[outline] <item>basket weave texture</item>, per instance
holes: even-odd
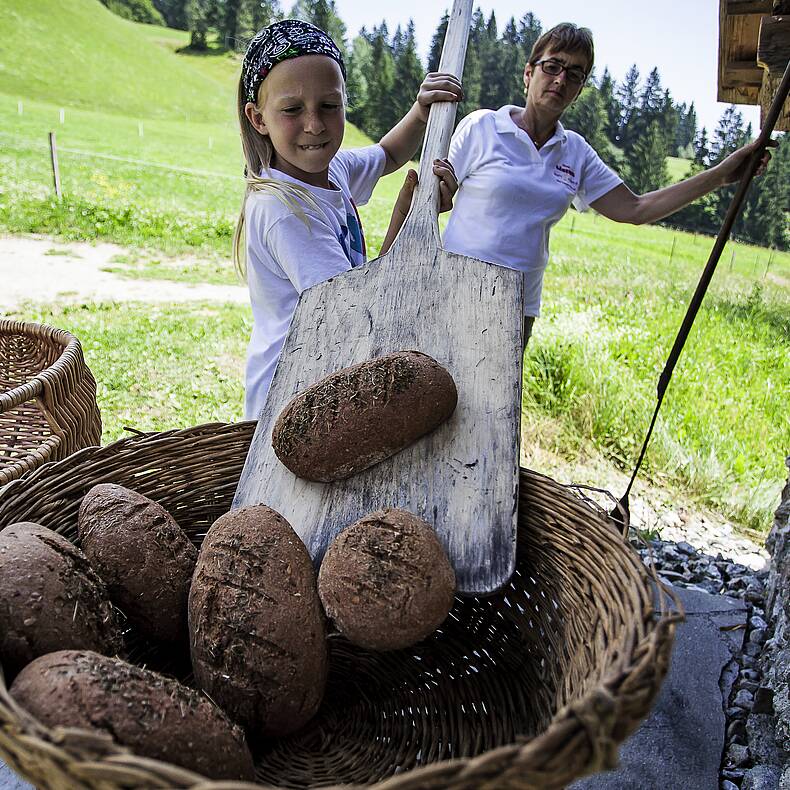
[[[435,634],[409,650],[375,654],[353,647],[339,635],[330,636],[330,674],[325,701],[315,720],[294,736],[256,744],[256,780],[266,787],[374,787],[378,790],[561,788],[580,776],[615,766],[617,747],[647,715],[666,672],[677,616],[666,612],[664,595],[657,596],[640,559],[604,517],[582,498],[544,476],[521,470],[517,569],[507,588],[487,598],[458,598],[447,620]],[[166,506],[198,545],[211,523],[229,508],[254,429],[251,422],[145,435],[87,449],[9,484],[0,495],[0,527],[22,520],[39,522],[75,541],[77,513],[82,496],[94,483],[113,482],[133,488]],[[195,790],[233,790],[261,785],[210,781],[175,766],[141,758],[89,732],[42,728],[14,703],[0,680],[0,756],[39,788],[191,787]],[[167,669],[167,658],[130,640],[130,658],[153,668]]]
[[[96,383],[84,360],[79,340],[66,331],[39,324],[0,319],[0,486],[51,460],[60,460],[82,448],[99,444],[101,436],[101,417],[96,401]]]

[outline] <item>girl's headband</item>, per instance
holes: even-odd
[[[346,76],[346,70],[340,50],[328,34],[309,23],[293,19],[288,19],[270,25],[262,30],[250,41],[245,54],[242,69],[242,78],[247,100],[251,102],[256,102],[259,87],[274,65],[285,60],[305,55],[325,55],[336,61],[340,67],[344,80]]]

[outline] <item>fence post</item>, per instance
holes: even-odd
[[[63,124],[65,123],[65,110],[64,108],[60,108],[59,119],[60,117],[60,123]]]
[[[674,251],[676,243],[676,236],[674,233],[673,236],[671,248],[669,258],[669,262],[667,263],[671,264],[672,263]]]
[[[18,114],[21,115],[23,114],[23,104],[22,100],[18,100]]]
[[[572,221],[570,230],[570,234],[574,232],[575,224],[575,214],[573,214],[572,217]]]
[[[143,136],[144,138],[144,128],[143,123],[142,121],[138,121],[138,136],[142,138]]]
[[[56,139],[54,131],[49,131],[49,140],[54,184],[56,196],[59,202],[62,200],[62,196],[60,176],[57,156]]]
[[[731,257],[729,269],[731,271],[733,271],[734,262],[735,258],[736,252],[735,248],[733,246]]]
[[[774,252],[774,248],[771,248],[766,267],[763,277],[763,279],[765,279],[768,273],[771,264],[773,260]]]

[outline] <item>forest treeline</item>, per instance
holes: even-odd
[[[190,31],[190,48],[198,50],[213,48],[243,50],[248,40],[263,26],[287,15],[310,21],[330,33],[347,58],[348,118],[372,138],[380,139],[410,108],[425,72],[437,69],[448,16],[438,20],[426,64],[422,62],[417,51],[413,21],[392,31],[383,23],[350,36],[332,0],[299,0],[285,11],[278,0],[102,0],[112,11],[136,20]],[[753,137],[753,130],[734,105],[725,109],[714,130],[699,126],[694,103],[677,102],[663,85],[657,67],[644,76],[634,64],[619,83],[606,68],[594,70],[577,101],[565,112],[562,121],[566,127],[580,132],[636,193],[648,192],[670,183],[666,157],[681,157],[689,161],[689,174],[713,165]],[[473,15],[463,81],[465,96],[458,113],[458,119],[476,109],[524,103],[523,69],[531,48],[545,28],[532,12],[500,23],[493,12],[487,17],[478,8]],[[735,237],[761,245],[790,250],[790,135],[784,134],[766,174],[754,182],[734,230]],[[664,223],[702,233],[717,233],[735,190],[735,186],[713,192],[670,217]]]

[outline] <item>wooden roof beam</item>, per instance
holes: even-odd
[[[790,16],[773,16],[764,17],[761,21],[756,57],[757,63],[767,69],[771,75],[781,77],[790,58]]]
[[[773,10],[773,0],[726,0],[726,13],[730,15],[755,14],[771,14]]]
[[[778,88],[790,57],[790,16],[764,16],[761,21],[756,58],[758,63],[766,69],[759,95],[759,103],[761,107],[761,123],[764,121],[768,108]],[[776,125],[777,130],[790,130],[790,98],[785,103]]]
[[[726,64],[723,73],[723,83],[727,86],[735,87],[740,86],[761,86],[763,81],[764,70],[754,62],[746,61],[734,61]]]

